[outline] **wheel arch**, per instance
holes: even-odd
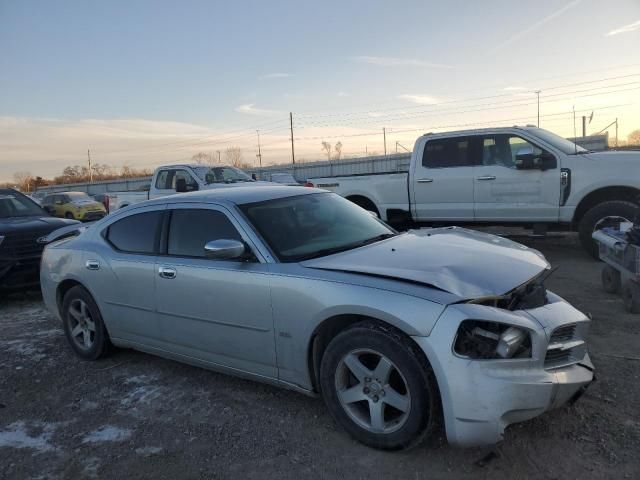
[[[627,186],[609,186],[599,188],[587,194],[579,201],[574,213],[573,222],[574,226],[578,225],[585,213],[595,206],[606,201],[616,200],[629,201],[640,205],[640,189]]]
[[[346,199],[367,210],[371,211],[375,213],[380,217],[381,212],[376,203],[370,198],[364,195],[360,194],[352,194],[345,197]]]
[[[338,314],[327,318],[317,325],[310,337],[307,347],[307,367],[313,391],[319,394],[320,390],[319,373],[320,365],[323,355],[330,342],[340,333],[354,325],[365,321],[372,322],[385,329],[392,330],[406,338],[413,346],[422,358],[426,365],[430,365],[430,361],[426,354],[412,338],[408,332],[389,322],[371,315],[355,314]]]

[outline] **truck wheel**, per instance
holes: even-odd
[[[632,222],[640,211],[638,205],[630,201],[616,200],[602,202],[593,207],[584,214],[578,226],[580,243],[585,250],[594,258],[598,259],[598,248],[597,244],[592,238],[593,232],[602,228],[609,226],[617,226],[622,222],[627,221]]]
[[[380,219],[380,213],[376,206],[372,201],[365,197],[359,196],[353,196],[351,197],[347,197],[347,201],[348,200],[366,210],[375,213]]]
[[[640,313],[640,286],[634,282],[628,281],[624,284],[622,293],[625,309],[630,313],[636,314]]]
[[[607,264],[605,264],[602,270],[601,277],[604,290],[609,293],[616,293],[620,292],[621,288],[621,276],[619,271]]]
[[[432,431],[435,424],[439,405],[438,390],[432,370],[420,352],[401,334],[372,322],[362,322],[351,327],[336,336],[329,344],[322,358],[320,372],[320,379],[322,395],[333,418],[350,434],[357,440],[371,447],[382,449],[405,449],[416,445]]]

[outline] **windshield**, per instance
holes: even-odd
[[[533,134],[556,148],[566,154],[585,153],[589,151],[571,141],[566,139],[551,132],[540,128],[530,129]]]
[[[64,194],[69,197],[71,201],[84,200],[93,200],[86,193],[82,192],[69,192]]]
[[[320,193],[289,197],[239,206],[256,229],[262,236],[282,262],[296,262],[353,249],[395,235],[393,230],[353,203],[333,193]]]
[[[0,193],[0,218],[18,217],[27,216],[40,216],[47,215],[34,201],[22,195],[15,193]]]
[[[194,169],[199,178],[208,184],[217,183],[225,183],[248,182],[254,181],[250,176],[241,170],[234,167],[223,166],[221,167],[197,167]]]

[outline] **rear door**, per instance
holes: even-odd
[[[515,159],[517,151],[524,147],[532,147],[535,154],[540,155],[546,150],[519,135],[512,133],[495,133],[481,136],[482,159],[476,169],[474,190],[475,206],[475,219],[481,221],[541,221],[557,222],[559,213],[560,189],[560,176],[557,158],[554,167],[543,171],[539,169],[527,170],[519,170],[515,168]]]
[[[243,260],[213,260],[204,257],[204,247],[207,242],[220,239],[242,240],[253,250],[252,244],[241,225],[225,208],[208,204],[170,204],[170,218],[165,243],[156,264],[157,279],[156,300],[157,309],[167,344],[173,352],[229,368],[271,378],[277,378],[274,332],[271,303],[270,280],[267,264],[254,256]]]
[[[468,136],[458,136],[443,138],[431,138],[424,136],[422,145],[418,147],[418,152],[422,152],[422,158],[417,158],[412,165],[410,192],[413,217],[419,221],[446,220],[474,220],[474,210],[473,181],[477,147],[474,137]]]
[[[87,277],[91,282],[91,288],[94,296],[100,304],[111,335],[138,344],[159,347],[163,347],[163,340],[155,310],[155,296],[156,280],[155,265],[160,231],[165,205],[154,205],[137,209],[131,214],[116,220],[100,233],[105,241],[99,243],[102,247],[86,254]]]

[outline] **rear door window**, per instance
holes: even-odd
[[[454,138],[436,139],[427,141],[424,151],[422,163],[425,168],[445,168],[471,166],[475,165],[475,159],[472,153],[473,141],[473,137],[452,137]]]
[[[118,250],[129,253],[148,254],[152,254],[157,251],[159,231],[163,211],[152,211],[143,213],[131,215],[115,222],[109,226],[106,235],[107,241]]]

